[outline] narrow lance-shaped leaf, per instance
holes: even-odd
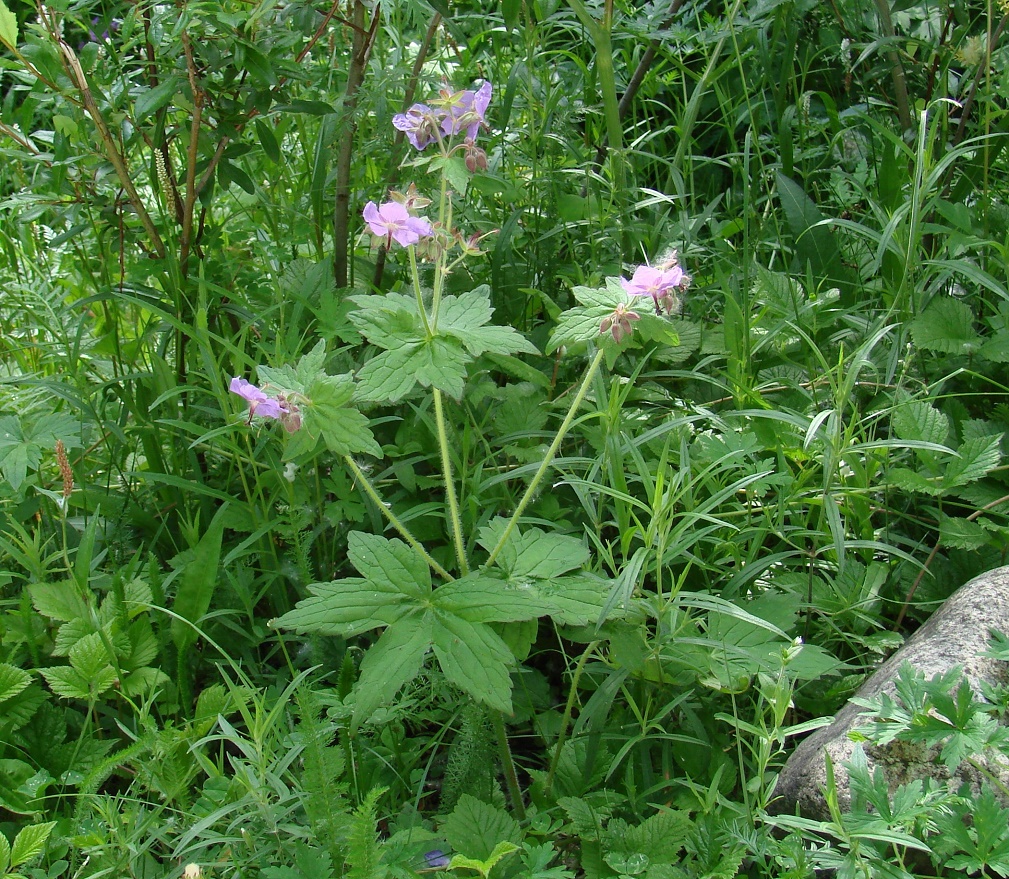
[[[217,511],[209,526],[197,545],[193,556],[186,565],[181,576],[181,582],[173,606],[174,612],[183,619],[173,619],[171,628],[173,641],[182,652],[197,641],[197,633],[193,626],[185,624],[184,619],[195,625],[208,611],[217,582],[226,511],[230,505],[224,504]]]

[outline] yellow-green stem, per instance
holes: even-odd
[[[487,567],[491,566],[511,535],[519,519],[532,499],[558,451],[561,443],[572,423],[604,356],[603,349],[599,349],[591,362],[580,387],[565,417],[540,466],[526,490],[497,543],[492,550],[486,562]]]
[[[434,388],[433,393],[437,431],[442,463],[442,469],[454,545],[460,572],[464,576],[469,573],[469,567],[462,535],[461,524],[458,502],[456,494],[449,450],[446,424],[441,390]]]
[[[345,454],[344,459],[348,466],[367,494],[390,523],[403,538],[424,560],[437,575],[447,581],[451,581],[455,578],[450,574],[435,560],[431,556],[409,531],[381,498],[369,480],[351,456]]]

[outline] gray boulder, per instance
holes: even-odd
[[[895,693],[894,680],[905,661],[929,678],[961,664],[968,682],[977,690],[978,681],[993,683],[1005,680],[1005,663],[978,656],[987,649],[990,629],[998,629],[1009,634],[1009,567],[999,568],[975,578],[952,595],[933,616],[864,683],[855,697],[870,700],[882,692]],[[864,724],[865,709],[849,701],[836,716],[834,721],[802,741],[786,762],[774,791],[778,799],[772,808],[779,813],[794,813],[797,805],[802,815],[820,820],[830,818],[823,793],[826,785],[825,753],[832,759],[840,806],[845,812],[850,806],[848,775],[842,764],[851,759],[856,745],[848,736],[853,729]],[[880,747],[863,743],[870,772],[881,765],[891,789],[919,777],[948,778],[945,768],[926,753],[917,753],[903,745]],[[965,763],[957,773],[957,784],[965,782],[976,788],[979,776]],[[1009,768],[1003,765],[988,766],[1009,783]]]

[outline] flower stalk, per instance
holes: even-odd
[[[576,395],[561,425],[539,467],[509,520],[498,541],[492,550],[485,564],[490,567],[506,544],[524,511],[535,495],[547,471],[551,466],[565,436],[572,424],[604,357],[604,350],[599,347],[589,366]]]

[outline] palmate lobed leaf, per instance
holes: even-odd
[[[590,559],[590,553],[580,539],[564,535],[549,533],[537,528],[531,528],[522,533],[514,531],[498,556],[497,564],[510,579],[532,578],[543,579],[558,577],[583,566]],[[506,520],[499,517],[479,530],[479,543],[489,551],[497,543],[506,526]]]
[[[356,388],[351,376],[346,374],[335,376],[324,375],[309,384],[306,395],[310,401],[305,411],[302,430],[314,436],[320,434],[329,450],[339,455],[366,453],[378,458],[382,457],[382,451],[370,430],[368,418],[350,404]]]
[[[419,384],[423,387],[435,387],[455,399],[462,397],[466,374],[466,366],[473,359],[460,341],[449,336],[440,335],[430,339],[404,340],[401,346],[379,354],[367,363],[358,373],[358,395],[361,399],[376,402],[396,402],[408,394]]]
[[[491,325],[490,321],[494,310],[490,302],[490,288],[484,284],[473,290],[458,296],[449,295],[443,298],[438,318],[437,331],[457,337],[472,355],[477,356],[484,353],[507,355],[521,353],[536,354],[538,349],[511,327]]]
[[[351,314],[351,321],[369,341],[385,350],[367,363],[358,373],[359,397],[364,400],[395,402],[410,393],[418,383],[424,387],[434,387],[457,399],[461,399],[468,364],[480,354],[510,355],[521,353],[537,353],[536,348],[512,328],[489,324],[493,311],[489,297],[489,287],[482,286],[459,296],[449,295],[443,297],[432,336],[425,327],[415,299],[401,294],[351,297],[359,310]]]

